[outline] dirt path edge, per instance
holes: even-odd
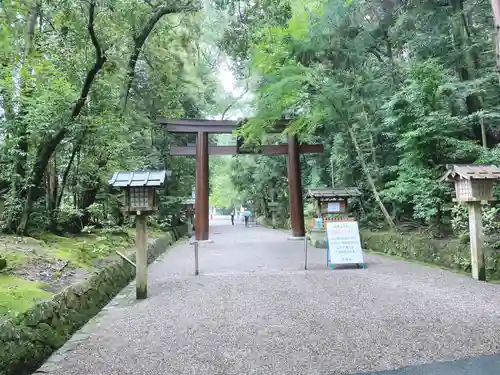
[[[0,375],[25,375],[30,374],[38,368],[52,353],[58,349],[80,328],[101,310],[119,291],[130,283],[135,276],[135,270],[129,263],[116,256],[110,262],[90,276],[87,280],[71,285],[48,300],[34,306],[30,309],[0,324]],[[163,253],[178,239],[187,233],[187,227],[182,226],[171,230],[151,244],[148,249],[148,263],[152,262]],[[135,254],[127,254],[131,259],[135,261]]]

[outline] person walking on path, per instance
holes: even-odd
[[[249,225],[249,217],[251,216],[251,212],[249,210],[245,209],[245,211],[243,213],[245,225],[245,227],[248,227]]]
[[[234,227],[234,212],[235,211],[231,212],[230,217],[231,215],[231,222]]]

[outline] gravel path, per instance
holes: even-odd
[[[259,227],[245,228],[238,222],[236,226],[215,225],[211,228],[213,243],[200,245],[200,277],[193,276],[193,245],[179,244],[149,268],[149,299],[138,303],[134,301],[134,285],[129,286],[39,370],[52,375],[129,375],[189,374],[210,375],[277,374],[281,375],[344,374],[366,371],[377,371],[430,362],[450,360],[500,352],[500,286],[474,281],[470,278],[434,268],[378,256],[366,255],[367,269],[325,269],[325,250],[310,249],[308,271],[303,270],[303,242],[287,240],[287,233]]]

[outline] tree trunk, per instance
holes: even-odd
[[[484,123],[484,118],[482,114],[481,113],[480,121],[479,119],[480,123],[481,131],[482,145],[485,150],[487,150],[487,140],[486,129]]]
[[[88,209],[92,204],[94,204],[97,194],[99,190],[99,186],[95,186],[91,188],[86,190],[81,197],[79,209],[83,212],[83,215],[81,219],[82,227],[81,229],[86,226],[89,225],[90,221],[90,215]]]
[[[58,188],[57,169],[57,157],[55,152],[51,158],[49,162],[46,175],[47,175],[46,203],[47,210],[49,214],[49,229],[52,233],[57,231],[57,225],[56,204]]]
[[[372,178],[369,170],[365,162],[364,157],[360,148],[355,134],[352,128],[348,126],[348,131],[359,159],[359,161],[372,191],[375,199],[389,226],[392,230],[396,229],[395,225],[392,219],[380,198],[378,191]]]
[[[369,133],[370,149],[371,150],[372,162],[374,166],[377,178],[377,180],[380,180],[380,170],[377,161],[377,157],[375,145],[372,132],[370,131]],[[366,117],[366,113],[365,115],[365,119],[367,119]]]
[[[387,54],[387,56],[390,62],[391,68],[391,76],[394,87],[396,87],[398,83],[397,76],[396,65],[394,59],[392,45],[392,43],[389,36],[388,30],[385,30],[383,36],[384,40],[386,44]]]
[[[27,226],[32,207],[37,194],[37,191],[40,186],[50,158],[55,151],[57,146],[62,140],[66,132],[65,128],[59,130],[49,142],[39,148],[33,169],[32,170],[25,203],[18,227],[17,232],[20,234],[26,234]]]
[[[60,142],[64,139],[68,131],[67,125],[59,129],[46,143],[41,145],[38,149],[35,161],[28,183],[28,189],[23,210],[17,230],[18,234],[26,234],[28,221],[37,192],[37,190],[41,184],[48,163]],[[89,18],[87,28],[93,45],[95,49],[95,61],[92,67],[88,72],[79,98],[75,103],[71,111],[69,118],[70,123],[79,115],[85,104],[92,85],[98,73],[102,68],[106,61],[106,57],[103,52],[95,33],[94,26],[95,6],[96,8],[95,0],[91,0],[89,7]]]
[[[452,9],[453,11],[452,18],[452,32],[455,49],[461,51],[461,58],[458,59],[456,68],[459,76],[462,81],[467,81],[475,79],[477,67],[476,62],[478,61],[477,54],[473,48],[470,38],[470,33],[466,18],[464,14],[463,4],[463,0],[451,0]],[[482,108],[482,101],[480,96],[476,93],[472,93],[466,97],[466,104],[469,114],[476,112]]]
[[[133,50],[129,58],[127,66],[127,72],[125,85],[123,95],[122,106],[121,104],[122,113],[125,112],[131,87],[135,74],[135,68],[141,51],[148,37],[160,19],[165,15],[186,12],[195,12],[201,10],[201,4],[194,0],[181,1],[177,0],[177,5],[171,5],[176,2],[169,2],[156,8],[149,19],[143,27],[139,35],[134,36],[134,45]]]
[[[23,99],[31,97],[34,87],[28,78],[23,80],[23,71],[27,60],[33,50],[33,44],[38,17],[42,5],[38,2],[29,9],[27,17],[27,22],[25,42],[19,57],[20,70],[16,79],[20,81],[20,91],[17,106],[19,111],[17,117],[14,110],[16,103],[9,103],[14,98],[6,92],[3,95],[7,102],[3,104],[6,110],[6,115],[12,118],[16,118],[16,125],[12,132],[15,142],[14,149],[16,150],[13,162],[14,177],[11,186],[11,194],[17,200],[23,200],[26,194],[25,185],[27,158],[29,150],[28,135],[27,125],[23,117],[27,114]],[[17,224],[19,217],[11,213],[8,218],[6,226],[9,231],[13,231]]]
[[[496,67],[499,80],[500,82],[500,0],[491,0],[491,3],[494,21],[495,33],[496,60]]]
[[[69,160],[65,170],[63,176],[59,193],[56,203],[56,209],[59,209],[63,196],[65,187],[66,187],[68,177],[74,162],[75,157],[80,151],[82,145],[84,141],[87,130],[86,127],[83,133],[78,139],[76,143],[73,148],[72,153]]]

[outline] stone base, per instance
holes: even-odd
[[[304,240],[305,238],[305,236],[291,236],[286,239],[290,240]]]
[[[200,244],[208,243],[212,243],[215,242],[211,239],[204,240],[200,240],[196,241],[193,237],[193,239],[191,239],[189,243],[191,244],[195,244],[193,243],[198,242]]]

